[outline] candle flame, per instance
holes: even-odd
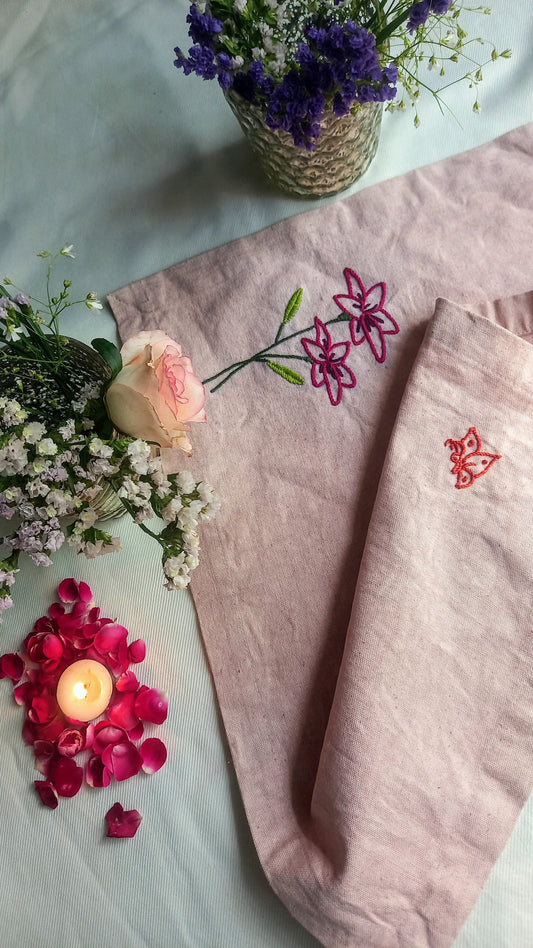
[[[81,700],[87,696],[88,690],[86,686],[83,682],[77,682],[73,687],[73,692],[76,698]]]

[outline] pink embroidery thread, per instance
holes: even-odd
[[[342,388],[354,388],[356,384],[356,378],[353,371],[344,363],[350,351],[350,341],[332,344],[330,334],[327,328],[319,318],[315,317],[316,340],[303,337],[301,342],[308,356],[313,362],[311,370],[311,380],[314,387],[319,388],[325,384],[331,404],[335,407],[342,400]]]
[[[501,455],[482,451],[482,442],[475,427],[470,427],[466,435],[460,440],[449,439],[443,444],[451,449],[450,459],[454,464],[451,473],[457,475],[455,487],[461,489],[471,486],[475,480],[485,474],[495,461],[501,458]]]
[[[386,356],[386,335],[395,335],[400,331],[397,323],[384,307],[386,296],[386,283],[380,282],[372,286],[367,290],[358,274],[352,268],[345,268],[343,272],[346,280],[348,293],[334,295],[333,299],[337,305],[343,312],[352,317],[350,323],[350,332],[353,343],[357,346],[367,341],[375,358],[378,363],[384,363]]]

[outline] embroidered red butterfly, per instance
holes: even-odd
[[[495,461],[501,458],[501,455],[494,454],[482,451],[482,443],[475,427],[471,427],[466,435],[460,440],[448,439],[444,444],[452,449],[450,459],[454,464],[451,473],[457,475],[456,488],[461,489],[471,486],[476,479],[485,474]]]

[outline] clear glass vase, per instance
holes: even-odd
[[[351,186],[367,169],[376,153],[379,142],[383,105],[377,101],[356,106],[354,112],[339,118],[330,110],[326,112],[321,122],[321,134],[317,141],[314,152],[295,146],[291,134],[280,130],[272,130],[266,125],[264,109],[247,101],[232,90],[225,92],[226,99],[235,115],[264,174],[278,188],[292,195],[310,198],[331,196]]]

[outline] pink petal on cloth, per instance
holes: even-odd
[[[33,694],[33,684],[29,681],[24,681],[13,689],[14,698],[17,704],[21,706],[31,703],[31,698]]]
[[[73,603],[79,600],[78,584],[74,579],[68,578],[61,582],[58,588],[58,595],[63,602],[69,603]]]
[[[109,786],[111,779],[111,772],[104,764],[100,755],[95,754],[89,758],[86,765],[85,778],[88,785],[94,788],[101,788]]]
[[[109,720],[119,727],[123,728],[128,731],[136,727],[139,721],[139,716],[135,708],[136,696],[135,692],[120,692],[115,695],[114,699],[107,712]]]
[[[50,781],[46,780],[45,781],[35,780],[34,784],[43,804],[49,808],[54,809],[58,806],[59,796],[57,791]]]
[[[58,737],[56,743],[57,750],[60,755],[68,757],[73,757],[86,748],[85,735],[82,729],[69,727],[64,729]]]
[[[145,686],[141,686],[135,700],[135,710],[138,716],[141,720],[157,724],[162,724],[166,719],[168,711],[168,700],[165,694],[153,688],[148,688]]]
[[[119,726],[112,724],[108,721],[103,721],[95,726],[93,741],[93,749],[96,754],[100,754],[110,745],[116,744],[127,739],[127,735],[125,729]]]
[[[0,678],[8,677],[12,679],[13,682],[18,682],[24,673],[25,668],[25,664],[22,658],[15,653],[6,653],[0,657]]]
[[[71,797],[75,795],[79,790],[83,781],[83,769],[74,762],[73,758],[63,757],[52,758],[49,767],[49,778],[60,796]]]
[[[51,741],[36,740],[33,744],[33,748],[35,760],[35,768],[41,773],[46,776],[48,776],[49,763],[55,752],[55,744]]]
[[[63,654],[64,648],[63,643],[57,635],[53,634],[49,634],[44,637],[42,644],[42,649],[45,656],[50,659],[59,659]]]
[[[104,764],[112,773],[116,780],[120,782],[137,774],[141,768],[143,761],[141,755],[133,743],[129,741],[125,741],[120,743],[106,747],[102,754],[102,759]]]
[[[146,645],[144,641],[140,639],[138,639],[131,643],[128,649],[128,656],[131,663],[138,663],[143,662],[146,654]]]
[[[165,745],[159,738],[147,738],[140,747],[140,752],[142,759],[142,769],[147,773],[152,774],[158,771],[164,764],[167,758],[167,750]]]
[[[105,818],[108,824],[107,837],[114,838],[132,838],[136,833],[140,825],[142,818],[138,811],[134,809],[127,811],[124,810],[120,803],[117,802],[106,814]]]
[[[144,725],[142,721],[138,721],[138,722],[135,726],[128,730],[128,738],[133,741],[136,741],[141,739],[144,733]]]
[[[139,686],[138,680],[133,671],[127,671],[120,676],[116,682],[115,687],[117,691],[123,693],[132,692],[136,692]]]
[[[94,641],[95,648],[102,654],[104,654],[113,651],[119,647],[121,643],[127,639],[128,631],[122,626],[116,623],[110,623],[103,626],[96,635]]]

